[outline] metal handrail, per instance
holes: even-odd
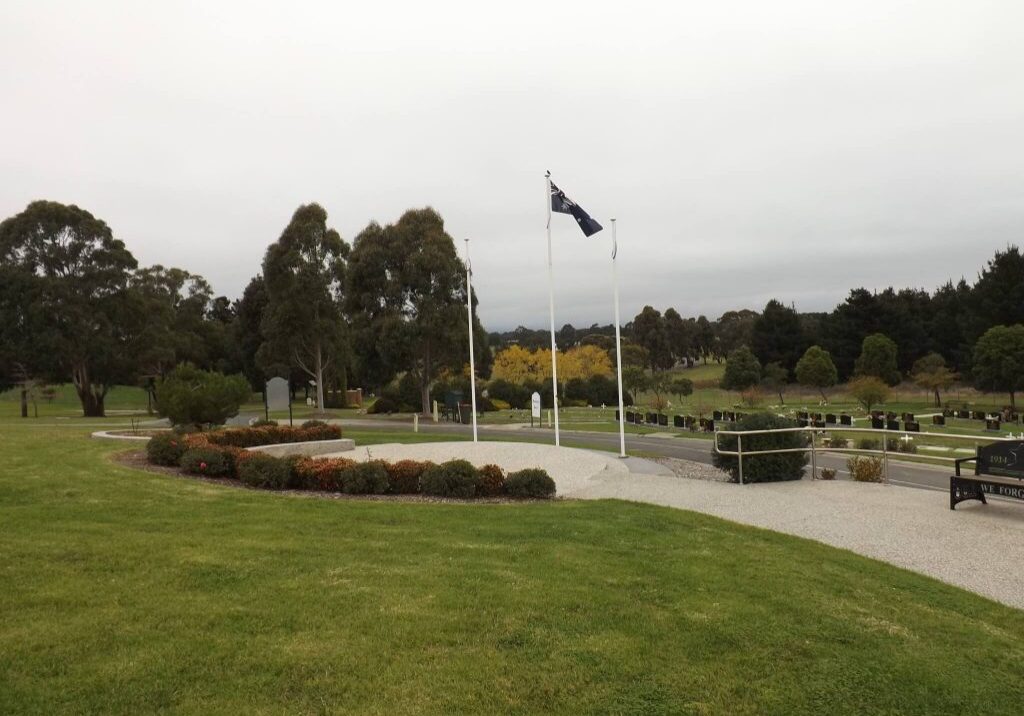
[[[896,436],[920,436],[946,438],[978,442],[982,440],[991,441],[1012,441],[1021,439],[1012,437],[968,435],[953,433],[914,432],[872,428],[855,428],[847,426],[817,427],[808,426],[802,427],[750,430],[716,430],[714,434],[714,451],[721,455],[736,456],[738,460],[738,472],[739,484],[743,484],[743,457],[747,456],[801,452],[811,452],[812,480],[817,476],[815,435],[819,433],[844,432],[854,432],[880,434],[887,437]],[[752,451],[743,451],[742,446],[742,436],[783,433],[789,432],[807,432],[811,433],[808,447]],[[887,440],[882,439],[882,451],[856,448],[821,448],[833,452],[848,452],[882,454],[884,479],[888,480],[888,457]],[[719,435],[737,435],[737,450],[733,451],[722,450],[719,444]],[[942,456],[924,456],[930,459],[952,461],[956,459]]]

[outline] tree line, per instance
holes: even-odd
[[[73,383],[86,416],[104,416],[106,395],[115,384],[137,384],[151,388],[177,366],[186,363],[205,370],[243,374],[257,392],[270,375],[285,375],[295,385],[311,385],[322,408],[343,400],[346,385],[383,386],[401,373],[411,375],[420,385],[424,411],[428,409],[429,387],[444,371],[461,370],[468,349],[465,272],[439,214],[431,208],[408,210],[393,224],[370,223],[349,245],[329,224],[327,212],[317,204],[300,205],[277,239],[269,244],[260,269],[237,300],[215,295],[205,278],[177,267],[140,267],[123,240],[116,238],[108,224],[80,207],[36,200],[20,213],[0,222],[0,390],[34,382]],[[489,372],[490,356],[486,334],[478,320],[474,324],[478,366]]]

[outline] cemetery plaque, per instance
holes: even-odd
[[[1000,431],[1000,419],[987,419],[986,422],[986,430],[993,431]]]
[[[942,416],[947,418],[952,417],[954,417],[954,412],[952,409],[946,408],[942,410]]]
[[[934,425],[945,426],[945,417],[947,416],[941,415],[932,415],[932,422]]]
[[[896,420],[897,416],[895,412],[891,411],[887,412],[886,412],[885,416],[887,420],[891,421]]]
[[[728,422],[734,422],[736,418],[735,413],[731,411],[723,413],[723,419]]]
[[[811,415],[811,418],[815,421],[821,421],[823,420],[823,416],[820,412],[816,412]]]
[[[978,472],[983,474],[1024,479],[1024,442],[1002,441],[983,446],[978,449],[978,459],[977,464]]]
[[[724,417],[722,411],[716,410],[714,411],[713,412],[713,420],[720,420]]]
[[[846,414],[842,414],[838,417],[840,417],[840,424],[846,426],[852,426],[852,417]]]
[[[899,431],[899,421],[894,419],[886,420],[886,429],[890,430]]]
[[[676,428],[684,428],[685,426],[684,421],[682,416],[676,415],[673,418],[673,426]]]
[[[615,411],[615,419],[616,423],[621,421],[620,412],[617,408]],[[467,331],[468,333],[468,329],[467,327]]]
[[[626,414],[626,422],[631,424],[634,423],[634,412],[632,411],[626,411],[625,416]]]
[[[664,414],[658,414],[658,422],[659,426],[664,427],[668,427],[668,415]]]
[[[541,416],[541,397],[539,392],[533,392],[531,398],[531,417],[540,420]]]
[[[903,413],[901,417],[904,422],[910,422],[914,421],[914,417],[915,417],[913,413],[906,412],[904,413]]]
[[[825,420],[826,424],[836,424],[837,420],[836,415],[830,413],[825,415]]]
[[[982,411],[973,411],[971,415],[972,419],[981,420],[985,420],[987,415]]]
[[[920,432],[920,426],[919,422],[910,420],[912,421],[905,421],[904,427],[905,431],[910,432]]]
[[[956,417],[960,419],[970,419],[970,412],[966,410],[957,410],[956,413]]]
[[[797,414],[798,419],[802,419],[805,420],[809,419],[809,415],[808,412],[804,411],[799,411]]]
[[[871,417],[871,425],[872,429],[885,429],[885,424],[884,420],[880,417]]]
[[[646,413],[646,421],[648,424],[655,425],[657,424],[657,414],[650,412]]]
[[[820,419],[815,419],[812,423],[813,427],[819,428],[823,428],[826,425],[824,421]]]
[[[704,427],[706,432],[713,432],[714,430],[714,424],[715,426],[714,420],[707,420]]]
[[[802,417],[797,417],[797,423],[798,427],[808,427],[809,422],[808,418]]]

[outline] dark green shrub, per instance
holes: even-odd
[[[856,448],[862,450],[880,450],[880,440],[869,438],[858,439],[856,443]]]
[[[264,418],[261,418],[254,421],[250,424],[250,427],[256,427],[277,426],[279,425],[278,421]]]
[[[372,404],[368,410],[368,413],[373,414],[389,414],[398,412],[398,406],[396,402],[390,398],[385,396],[381,396]]]
[[[221,425],[230,417],[237,414],[239,407],[250,397],[250,388],[247,380],[241,375],[226,376],[220,373],[203,371],[188,363],[179,366],[169,373],[156,387],[156,396],[159,414],[167,418],[175,425],[192,425],[200,428],[205,425]]]
[[[255,427],[222,429],[203,433],[203,438],[214,445],[241,447],[251,447],[274,444],[341,439],[342,433],[340,426],[324,424],[307,427],[294,427],[269,425]]]
[[[839,436],[831,436],[829,440],[829,446],[833,448],[847,448],[849,445],[849,441],[845,437]]]
[[[420,479],[425,470],[434,465],[433,463],[410,460],[402,460],[394,463],[386,463],[386,469],[388,474],[389,492],[393,494],[417,494],[420,490]]]
[[[181,458],[187,448],[183,438],[176,433],[171,432],[164,434],[159,434],[152,437],[147,444],[147,458],[150,463],[165,466],[179,466]]]
[[[233,468],[232,462],[224,451],[214,447],[198,447],[189,449],[181,456],[180,465],[187,473],[207,476],[222,477],[231,475]]]
[[[518,409],[525,409],[530,407],[531,396],[531,392],[524,386],[512,383],[502,379],[496,379],[487,384],[487,388],[488,396],[493,399],[500,400],[508,403],[511,408]]]
[[[481,467],[478,472],[477,496],[494,496],[502,494],[504,490],[505,474],[501,467],[493,464],[489,464]]]
[[[504,489],[509,496],[517,498],[550,498],[556,493],[556,486],[552,478],[543,469],[525,469],[509,474],[505,480]]]
[[[744,456],[744,482],[763,482],[793,480],[801,479],[809,457],[803,452]],[[743,451],[752,451],[801,448],[809,445],[808,434],[801,432],[788,432],[757,435],[743,436]],[[766,430],[797,427],[794,421],[768,413],[754,413],[737,422],[736,430],[743,431]],[[715,466],[730,473],[733,482],[738,482],[739,474],[737,456],[723,455],[712,449],[712,461]],[[722,450],[737,451],[737,436],[723,435],[718,438]]]
[[[831,468],[821,468],[820,473],[820,479],[825,480],[835,480],[837,473],[835,469]]]
[[[464,498],[475,497],[478,478],[478,471],[472,464],[465,460],[452,460],[438,465],[434,465],[425,470],[420,479],[420,487],[423,494],[445,497]]]
[[[312,419],[306,421],[301,424],[300,428],[307,429],[317,427],[325,426],[329,425],[325,421],[316,419]]]
[[[238,467],[238,475],[242,482],[253,487],[271,489],[283,489],[289,486],[291,473],[290,464],[283,459],[260,453],[256,453],[242,460]]]
[[[388,476],[387,471],[382,463],[378,461],[372,461],[363,463],[356,463],[341,472],[341,492],[348,494],[384,494],[388,488]]]

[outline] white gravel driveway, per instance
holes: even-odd
[[[439,461],[461,457],[479,466],[493,461],[510,471],[534,466],[546,468],[557,484],[559,496],[583,499],[622,499],[696,511],[738,522],[815,540],[925,574],[1018,608],[1024,608],[1024,505],[992,500],[986,506],[976,502],[961,503],[955,512],[948,509],[948,493],[891,485],[865,484],[842,481],[800,481],[743,486],[669,475],[663,466],[633,458],[625,462],[608,453],[523,443],[495,442],[444,442],[360,447],[339,456],[360,459],[417,459]],[[694,474],[707,474],[710,466],[692,463]]]

